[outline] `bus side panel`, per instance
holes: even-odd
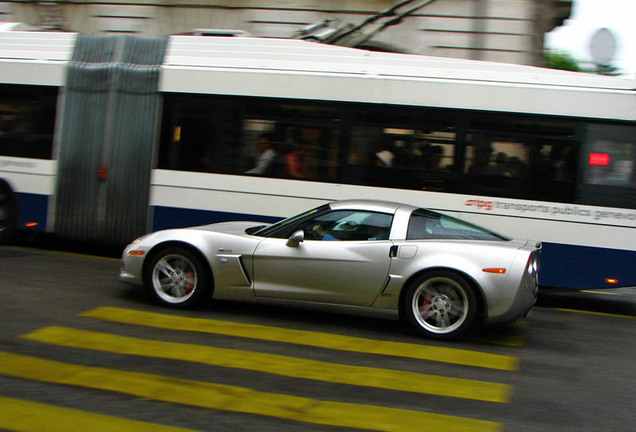
[[[539,279],[539,283],[543,287],[574,289],[590,289],[628,287],[636,286],[636,251],[619,250],[602,248],[569,245],[544,242],[541,253]]]
[[[20,219],[19,220],[19,229],[33,231],[38,231],[43,232],[47,230],[47,216],[49,201],[49,196],[39,194],[21,193],[17,193],[19,208]]]

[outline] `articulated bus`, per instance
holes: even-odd
[[[636,82],[631,80],[505,64],[357,50],[290,39],[178,35],[161,40],[128,36],[89,37],[72,33],[0,31],[0,236],[6,239],[14,229],[49,232],[61,237],[122,244],[151,230],[232,220],[274,221],[333,199],[372,198],[404,202],[448,213],[512,236],[542,240],[541,286],[578,289],[636,286]],[[269,142],[271,161],[266,169],[253,169],[263,140]]]

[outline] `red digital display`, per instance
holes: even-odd
[[[610,158],[609,154],[605,153],[590,153],[589,164],[591,165],[606,166],[610,163]]]

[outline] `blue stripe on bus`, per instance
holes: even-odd
[[[615,288],[621,286],[636,286],[636,252],[601,248],[568,245],[544,242],[541,254],[539,280],[542,287],[574,289],[586,289]],[[153,231],[171,228],[194,226],[223,222],[241,220],[263,222],[276,222],[279,218],[238,213],[173,208],[156,206],[153,209]],[[605,281],[609,278],[618,280],[618,284],[610,284]]]
[[[46,231],[49,196],[45,195],[24,193],[16,193],[20,210],[19,229],[34,231]]]
[[[221,222],[238,221],[251,221],[268,223],[272,223],[282,219],[277,217],[271,217],[248,214],[224,212],[187,209],[167,207],[153,206],[153,218],[152,231],[156,231],[164,229],[204,225]]]
[[[539,278],[541,286],[548,287],[574,289],[589,289],[627,287],[636,286],[636,252],[632,251],[549,243],[544,242],[541,252]],[[616,284],[609,284],[606,279],[618,280]]]

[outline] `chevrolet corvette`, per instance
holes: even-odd
[[[143,236],[129,245],[123,253],[120,280],[145,286],[154,299],[165,306],[183,308],[211,299],[275,303],[392,316],[402,319],[421,335],[437,339],[451,339],[463,333],[479,321],[490,324],[512,321],[526,314],[537,298],[539,243],[527,240],[514,240],[492,231],[444,214],[405,204],[368,200],[348,200],[329,203],[273,224],[240,221],[160,231]]]

